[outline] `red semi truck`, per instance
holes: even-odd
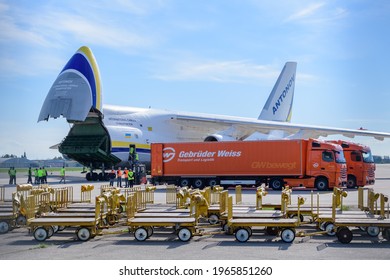
[[[151,145],[151,174],[154,182],[174,183],[183,186],[190,186],[201,188],[205,186],[221,185],[225,186],[234,185],[247,185],[258,186],[264,183],[275,190],[280,190],[286,184],[293,187],[300,186],[325,190],[329,188],[344,186],[347,180],[347,169],[342,147],[336,144],[314,139],[306,140],[280,140],[258,141],[244,141],[180,143],[155,143]]]
[[[347,187],[352,188],[359,187],[367,185],[373,185],[375,182],[375,173],[376,167],[370,147],[360,144],[347,141],[339,140],[330,141],[329,142],[341,145],[343,149],[347,164]]]

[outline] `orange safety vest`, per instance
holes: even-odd
[[[123,171],[119,170],[117,172],[117,177],[121,177],[122,176],[122,172]]]

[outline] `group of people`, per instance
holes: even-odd
[[[110,175],[109,176],[110,182],[110,186],[114,186],[114,182],[116,179],[117,187],[122,188],[122,182],[124,186],[126,188],[132,188],[134,184],[134,173],[132,169],[127,169],[127,167],[124,168],[124,170],[121,170],[121,166],[120,168],[119,166],[117,170],[111,169]]]
[[[28,184],[43,184],[47,184],[47,179],[48,173],[45,167],[35,168],[33,171],[31,167],[29,167],[27,175],[28,176],[27,183]],[[16,175],[17,171],[14,167],[10,167],[8,171],[9,177],[9,184],[15,184],[16,186]],[[60,171],[60,175],[61,179],[59,183],[63,182],[65,185],[65,167],[62,167]],[[34,177],[34,183],[33,182],[33,175]]]

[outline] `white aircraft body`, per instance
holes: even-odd
[[[290,62],[286,63],[258,119],[219,115],[196,113],[177,112],[147,108],[137,108],[102,104],[102,97],[99,70],[95,59],[89,47],[81,47],[72,57],[56,79],[47,96],[41,110],[38,121],[64,116],[68,122],[73,124],[68,135],[59,146],[59,150],[66,156],[94,169],[99,168],[103,169],[126,163],[129,156],[129,145],[134,143],[141,162],[150,162],[150,144],[158,142],[220,141],[286,138],[293,139],[316,138],[321,136],[340,135],[353,138],[355,136],[370,136],[380,140],[390,137],[390,133],[355,129],[348,129],[298,124],[290,123],[296,76],[296,62]]]

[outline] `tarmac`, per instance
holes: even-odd
[[[195,236],[188,242],[180,242],[175,235],[164,232],[156,233],[149,239],[143,242],[136,241],[133,235],[128,233],[126,227],[118,227],[110,230],[86,242],[77,241],[74,232],[65,232],[57,234],[43,242],[36,241],[26,228],[22,226],[0,236],[0,260],[260,260],[390,260],[390,243],[383,239],[381,234],[377,237],[370,237],[364,233],[354,233],[354,238],[350,244],[341,244],[336,238],[323,235],[308,237],[297,237],[292,244],[285,243],[278,237],[255,232],[247,243],[238,243],[233,236],[220,233],[201,236]],[[79,199],[81,185],[94,184],[93,196],[100,194],[100,185],[107,185],[109,182],[87,182],[81,172],[67,172],[66,184],[59,184],[60,179],[59,174],[49,174],[48,183],[51,187],[68,186],[73,186],[75,199]],[[376,183],[372,187],[376,192],[380,192],[390,196],[390,165],[378,165],[376,172]],[[7,173],[0,173],[0,185],[5,187],[5,198],[11,197],[16,188],[12,185],[8,185],[8,177]],[[347,189],[349,195],[344,200],[344,205],[354,207],[357,203],[357,189]],[[255,189],[244,189],[243,194],[243,204],[253,205],[255,201]],[[165,203],[165,193],[164,186],[159,186],[156,191],[155,198],[156,203]],[[280,199],[280,193],[269,189],[269,194],[265,197],[264,201],[277,203]],[[310,199],[311,191],[306,189],[293,189],[293,200],[299,195]],[[331,192],[320,192],[321,202],[326,203],[331,202]],[[18,174],[17,183],[26,183],[28,176]],[[234,189],[228,190],[234,195]]]

